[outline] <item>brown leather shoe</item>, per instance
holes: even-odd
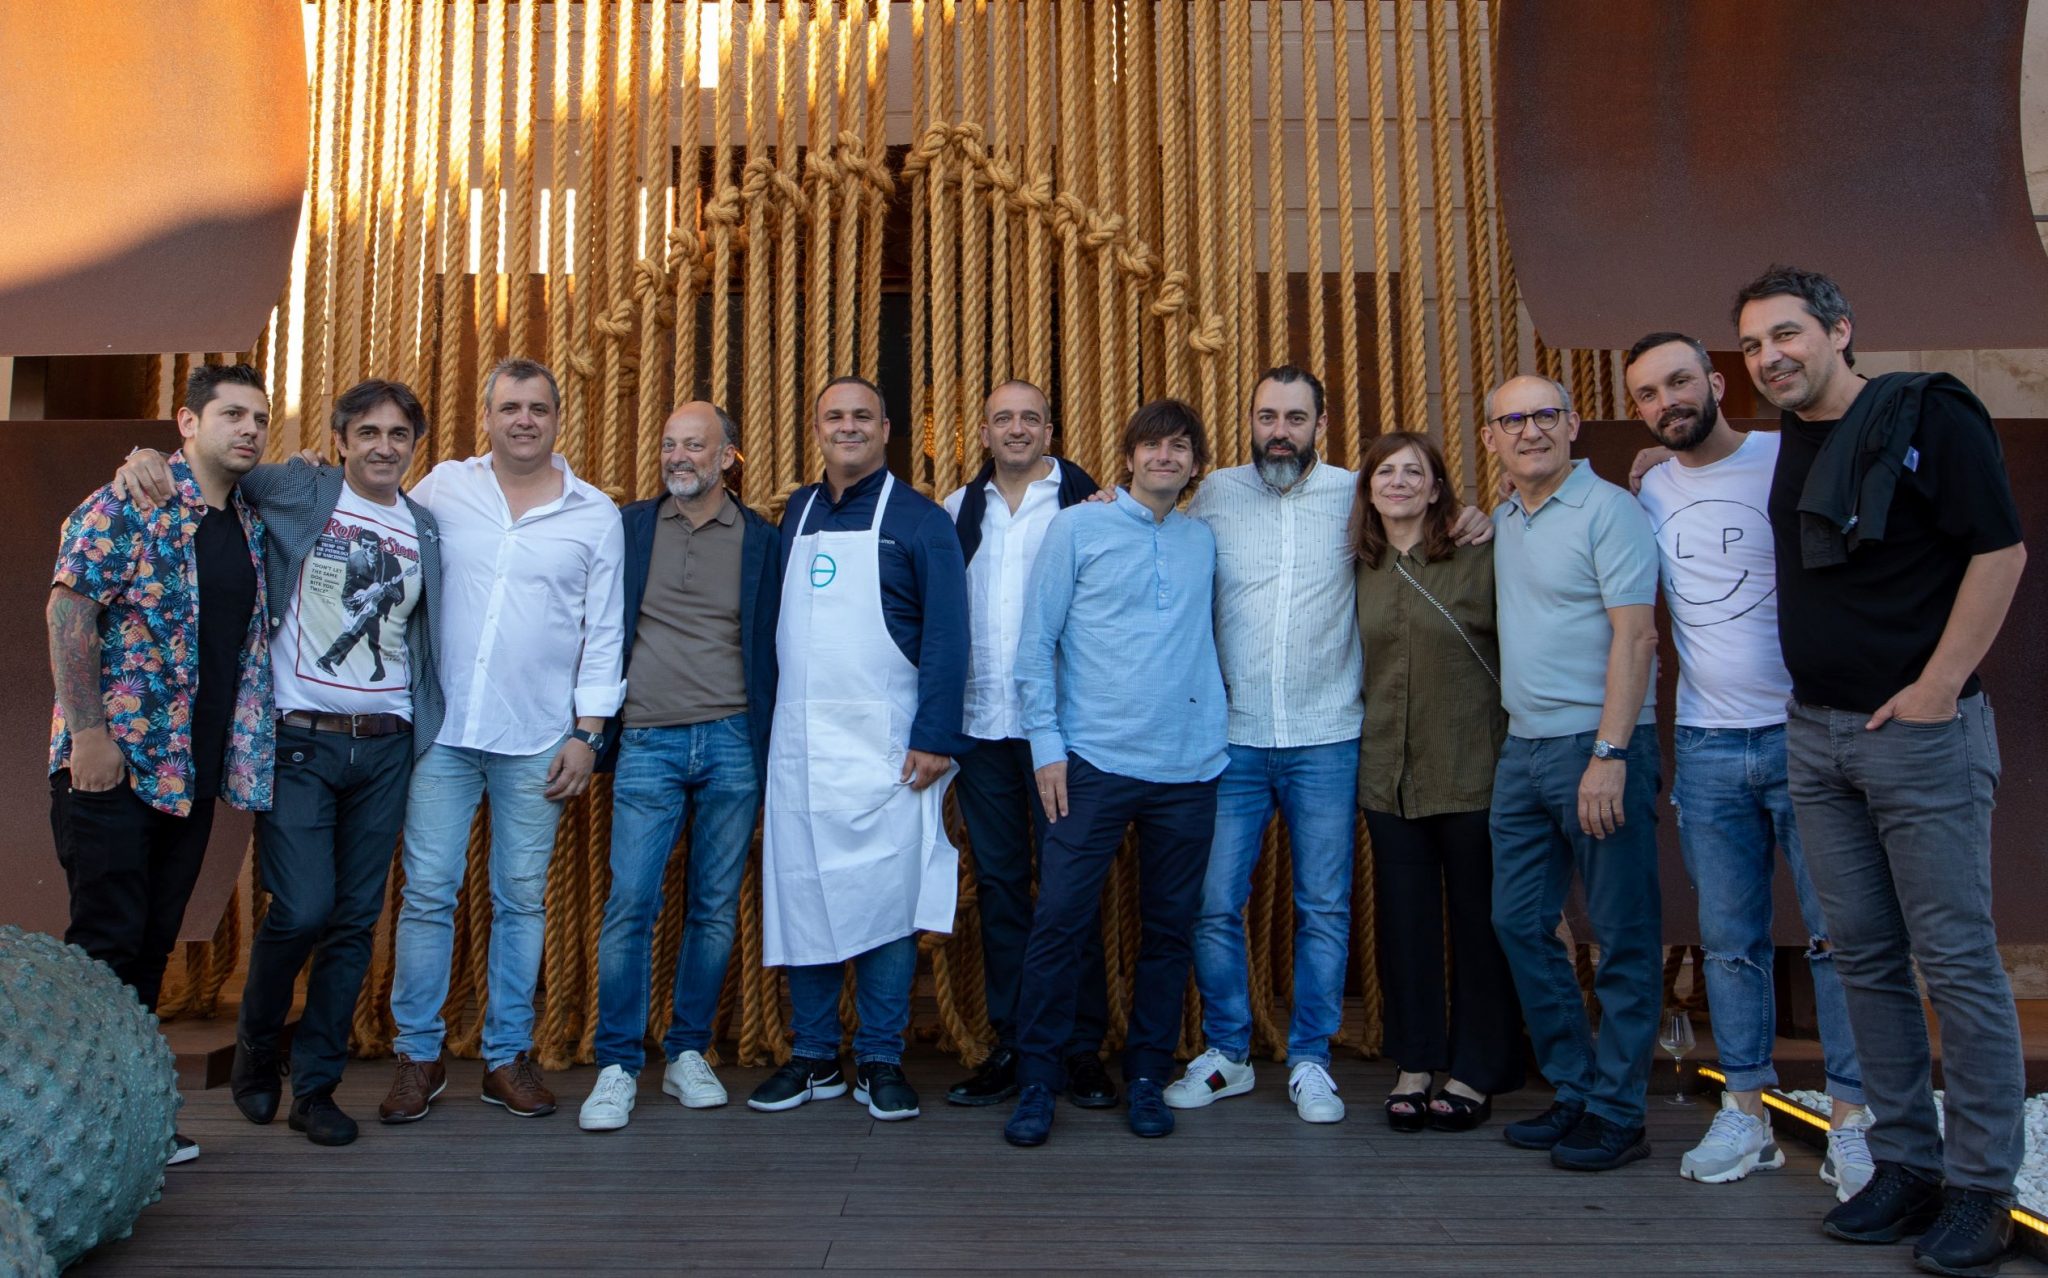
[[[445,1090],[447,1083],[445,1067],[440,1056],[430,1061],[418,1061],[402,1053],[398,1055],[397,1071],[391,1089],[379,1108],[380,1120],[386,1124],[410,1123],[425,1117],[429,1111],[431,1102]]]
[[[556,1098],[543,1083],[540,1072],[525,1053],[521,1051],[511,1062],[488,1072],[483,1081],[481,1100],[502,1106],[515,1115],[525,1117],[543,1116],[555,1112]]]

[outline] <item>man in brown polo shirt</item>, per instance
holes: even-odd
[[[611,854],[612,883],[599,942],[599,1023],[594,1046],[601,1073],[579,1116],[585,1131],[625,1127],[634,1104],[648,1026],[652,937],[669,857],[688,819],[687,905],[661,1089],[691,1109],[722,1105],[727,1094],[704,1058],[730,954],[743,867],[756,815],[775,685],[774,635],[779,605],[779,540],[775,527],[738,502],[725,486],[725,475],[738,459],[738,428],[723,409],[697,401],[678,407],[665,425],[661,448],[667,496],[624,507],[627,688],[616,737]]]

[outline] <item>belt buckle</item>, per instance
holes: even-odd
[[[349,722],[349,734],[352,739],[360,739],[363,735],[360,729],[362,720],[370,716],[359,714],[352,714],[348,716]]]

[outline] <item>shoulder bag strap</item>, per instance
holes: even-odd
[[[1396,559],[1392,565],[1395,571],[1444,616],[1498,688],[1501,682],[1499,676],[1449,609],[1415,579]]]

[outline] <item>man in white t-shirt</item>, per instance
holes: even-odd
[[[294,1096],[288,1123],[318,1145],[347,1144],[358,1127],[331,1099],[347,1057],[354,1010],[366,972],[415,759],[432,743],[443,713],[430,624],[439,614],[440,563],[437,524],[400,486],[426,422],[416,395],[402,383],[372,379],[350,388],[335,400],[330,426],[340,466],[290,464],[256,466],[238,487],[266,524],[266,612],[277,715],[273,807],[257,817],[257,877],[271,901],[252,941],[230,1084],[236,1106],[252,1123],[269,1123],[279,1107],[284,1059],[277,1043],[292,1006],[297,978],[311,957],[305,1003],[292,1038],[290,1067]],[[130,490],[156,496],[165,474],[157,453],[138,449],[117,479]]]
[[[1682,334],[1659,331],[1639,340],[1626,357],[1625,378],[1631,404],[1672,457],[1643,474],[1639,497],[1656,531],[1664,592],[1680,662],[1674,734],[1677,761],[1672,794],[1686,867],[1695,885],[1713,1031],[1725,1084],[1721,1107],[1703,1140],[1682,1158],[1681,1175],[1703,1183],[1722,1183],[1783,1164],[1760,1094],[1778,1081],[1771,1056],[1774,1037],[1772,911],[1773,846],[1782,847],[1810,942],[1808,950],[1833,1123],[1821,1174],[1846,1202],[1874,1170],[1862,1134],[1869,1124],[1857,1058],[1820,903],[1805,867],[1787,785],[1786,708],[1792,685],[1778,643],[1775,556],[1766,504],[1780,445],[1775,432],[1736,432],[1718,410],[1724,384],[1700,342]]]

